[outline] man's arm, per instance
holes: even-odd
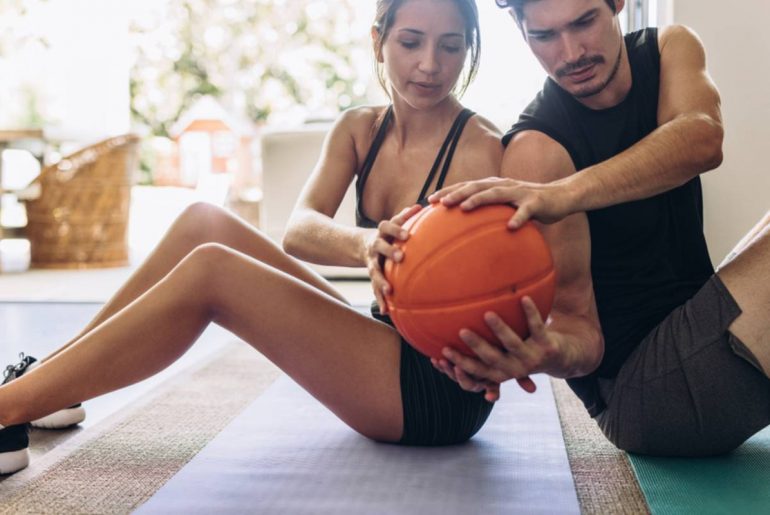
[[[627,150],[603,162],[546,184],[517,179],[477,181],[450,186],[432,195],[429,200],[451,205],[459,204],[465,209],[472,209],[481,205],[500,202],[512,203],[519,208],[510,225],[516,228],[530,218],[551,224],[573,213],[588,211],[653,196],[680,186],[696,176],[717,167],[721,163],[723,134],[719,94],[707,71],[703,45],[693,32],[683,26],[675,26],[662,31],[659,37],[661,64],[658,114],[658,128]]]
[[[452,370],[448,363],[442,363],[440,368],[456,379],[467,389],[480,389],[484,381],[498,383],[514,378],[521,379],[532,373],[544,372],[557,377],[578,377],[591,373],[600,364],[604,348],[595,302],[590,269],[590,237],[585,213],[575,213],[553,224],[539,226],[552,252],[557,281],[555,299],[548,322],[544,324],[532,303],[522,302],[529,319],[532,336],[523,342],[496,316],[487,316],[486,321],[503,345],[505,350],[490,344],[469,331],[463,331],[461,337],[478,355],[480,359],[468,358],[450,349],[445,349],[445,357],[460,370]],[[531,182],[547,182],[560,179],[575,173],[574,165],[565,149],[545,134],[530,131],[516,136],[507,147],[503,158],[502,177]],[[467,381],[468,376],[481,381]]]
[[[585,169],[579,174],[560,181],[566,190],[572,190],[571,212],[586,211],[652,196],[680,186],[700,174],[721,165],[723,133],[719,94],[707,71],[705,52],[701,42],[695,33],[683,26],[672,26],[662,31],[659,37],[661,61],[658,119],[658,128],[626,151],[604,162]]]

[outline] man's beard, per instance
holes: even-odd
[[[589,89],[580,90],[571,94],[577,98],[585,98],[593,96],[604,90],[612,81],[616,76],[620,67],[623,49],[623,45],[621,44],[616,60],[610,73],[606,80],[600,84]],[[571,71],[585,67],[592,64],[600,64],[606,62],[602,56],[594,56],[581,59],[576,63],[568,65],[557,71],[557,76],[561,77],[567,74]]]

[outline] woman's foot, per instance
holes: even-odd
[[[49,415],[30,422],[31,427],[45,429],[63,429],[78,424],[84,420],[86,415],[84,409],[80,403],[58,411]],[[41,363],[33,357],[22,355],[23,360],[28,360],[29,362],[25,369],[20,375],[37,367]]]
[[[28,449],[29,445],[28,424],[22,424],[0,429],[0,475],[9,474],[16,472],[28,466],[29,462],[29,453]]]
[[[0,474],[8,474],[16,472],[28,466],[29,462],[29,442],[28,429],[29,427],[27,423],[5,427],[0,426]],[[4,372],[3,385],[21,376],[28,368],[30,363],[34,362],[34,358],[26,357],[22,356],[20,363],[13,365],[9,365]]]

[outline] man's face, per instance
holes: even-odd
[[[623,38],[616,16],[604,0],[536,0],[525,5],[521,25],[524,36],[530,48],[550,77],[569,93],[578,98],[589,100],[612,86],[621,63]],[[621,10],[625,0],[616,0],[617,10]]]

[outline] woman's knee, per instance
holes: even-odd
[[[196,246],[188,255],[183,262],[183,264],[188,261],[190,267],[207,275],[217,275],[212,273],[213,270],[221,269],[226,262],[237,255],[237,251],[221,243],[213,242],[206,242]]]
[[[236,254],[234,250],[222,244],[213,242],[209,242],[198,245],[182,259],[178,266],[172,271],[171,275],[188,285],[194,285],[201,294],[211,291],[225,266],[228,260],[232,259]]]
[[[210,203],[198,201],[186,207],[178,217],[174,227],[177,233],[182,235],[186,241],[197,243],[203,243],[212,241],[216,234],[215,228],[221,226],[221,222],[228,216],[225,209]]]

